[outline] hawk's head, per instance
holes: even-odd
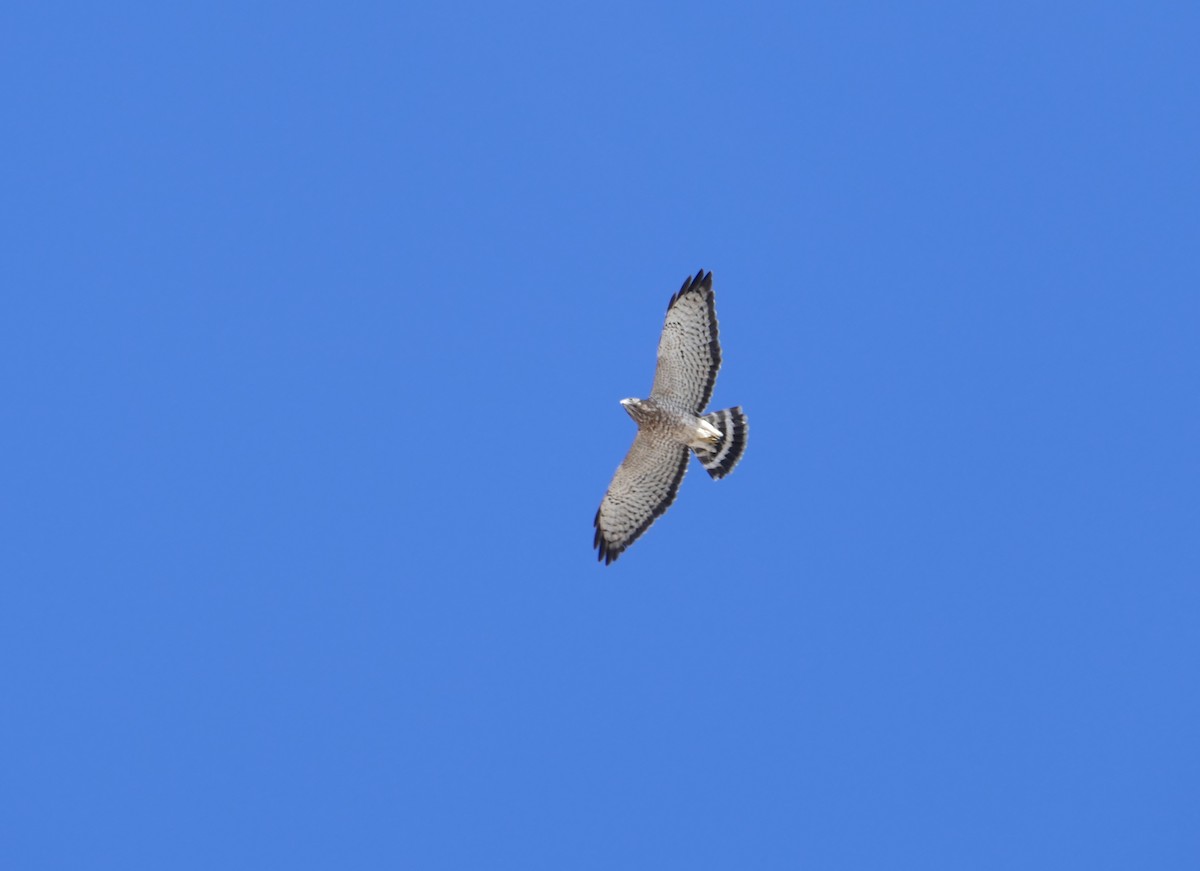
[[[621,399],[621,404],[630,416],[636,421],[640,423],[648,416],[649,409],[645,400],[634,398]]]

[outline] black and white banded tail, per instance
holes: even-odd
[[[716,427],[723,435],[721,441],[716,445],[693,449],[701,463],[713,479],[719,479],[731,472],[744,453],[748,435],[748,420],[740,406],[717,411],[702,416],[704,420]]]

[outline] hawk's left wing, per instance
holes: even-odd
[[[657,519],[674,501],[688,465],[688,446],[653,430],[639,429],[632,447],[616,472],[594,520],[595,529],[594,546],[598,548],[598,558],[607,564],[611,563]]]
[[[702,269],[695,277],[689,277],[669,304],[658,350],[658,364],[650,398],[662,402],[681,405],[698,414],[703,412],[710,399],[721,360],[711,272],[705,274]]]

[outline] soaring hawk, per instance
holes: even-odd
[[[742,457],[747,443],[748,420],[739,406],[702,415],[711,397],[721,360],[711,272],[700,271],[693,277],[688,277],[669,303],[660,341],[655,378],[649,399],[624,399],[620,402],[639,427],[633,445],[616,472],[596,514],[594,543],[600,560],[609,565],[673,503],[688,465],[688,453],[691,449],[714,480],[727,475]]]

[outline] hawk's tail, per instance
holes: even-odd
[[[748,434],[748,419],[740,407],[733,407],[704,415],[703,419],[720,430],[723,435],[721,440],[713,446],[693,449],[702,464],[712,478],[719,479],[731,472],[744,453]]]

